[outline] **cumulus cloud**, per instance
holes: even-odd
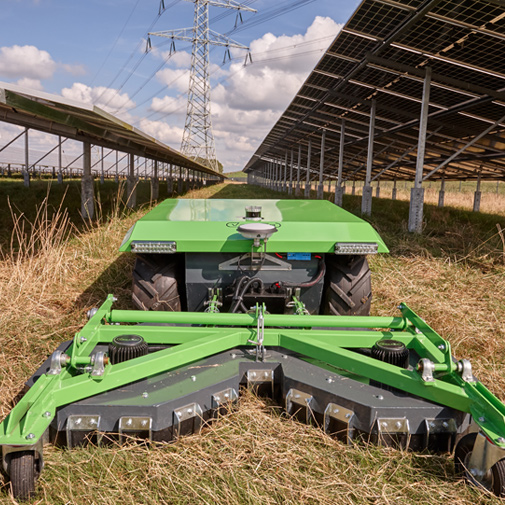
[[[114,89],[101,86],[91,87],[81,83],[74,83],[71,88],[65,88],[61,90],[61,95],[66,98],[98,106],[108,111],[113,112],[123,109],[127,110],[135,107],[135,102],[129,98],[128,93],[121,93]]]
[[[186,69],[180,69],[166,68],[156,73],[156,78],[163,84],[169,86],[170,89],[175,89],[180,92],[187,92],[189,85],[190,72]]]
[[[139,123],[139,128],[146,133],[178,150],[179,150],[183,132],[183,128],[179,126],[170,124],[164,121],[153,121],[146,119],[142,119]]]
[[[169,63],[178,68],[188,68],[191,64],[191,54],[185,51],[177,51],[171,54],[168,51],[161,53],[162,58],[169,61]]]
[[[59,65],[67,72],[75,76],[85,75],[86,74],[86,70],[84,66],[85,65],[64,64]]]
[[[57,67],[56,63],[48,52],[31,45],[20,46],[16,45],[9,47],[0,47],[0,74],[6,77],[11,78],[48,79],[53,75]]]
[[[17,84],[24,87],[29,89],[42,91],[43,87],[41,81],[37,79],[26,78],[22,78],[17,81]]]
[[[241,169],[291,101],[315,65],[342,27],[330,18],[317,16],[304,34],[276,36],[268,33],[250,43],[253,63],[243,67],[243,52],[234,51],[233,55],[241,58],[225,69],[212,63],[210,70],[213,81],[220,80],[211,90],[211,108],[213,129],[218,157],[228,171]],[[176,147],[182,137],[182,118],[186,110],[186,93],[189,83],[190,54],[182,52],[173,54],[168,61],[167,67],[157,74],[158,80],[169,86],[173,94],[177,93],[178,97],[168,96],[153,99],[150,109],[157,112],[169,114],[172,126],[148,125],[150,132],[164,134],[167,142]],[[179,130],[179,139],[168,140]],[[167,58],[167,53],[157,53],[161,57]],[[178,119],[179,129],[173,125]]]
[[[270,33],[250,43],[253,63],[244,67],[242,62],[230,65],[228,80],[212,89],[212,114],[218,157],[225,165],[226,170],[236,170],[242,168],[296,94],[310,72],[342,27],[330,18],[317,16],[305,33],[292,36],[276,36]]]
[[[166,96],[162,98],[153,98],[150,108],[152,111],[161,113],[166,115],[170,115],[174,114],[179,116],[186,114],[187,104],[187,100],[186,96],[182,96],[174,97],[170,96]]]
[[[18,45],[0,47],[0,74],[3,78],[12,79],[18,79],[18,83],[31,88],[40,90],[43,88],[41,82],[43,80],[52,78],[57,71],[61,71],[75,75],[82,75],[86,73],[84,65],[78,65],[55,62],[49,52],[40,49],[32,45],[19,46]]]
[[[284,110],[290,102],[310,72],[341,28],[343,26],[334,22],[331,18],[317,16],[304,35],[298,34],[290,37],[284,35],[277,37],[270,33],[250,43],[253,64],[244,67],[241,63],[235,63],[230,68],[230,75],[226,88],[222,87],[217,89],[214,98],[221,101],[225,101],[233,107],[264,110],[269,109]]]

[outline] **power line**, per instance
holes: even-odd
[[[144,39],[141,39],[136,46],[125,63],[110,82],[108,86],[105,88],[97,99],[97,102],[101,98],[107,89],[110,89],[116,80],[126,68],[134,56],[138,51],[142,45]],[[107,105],[119,92],[119,91],[128,81],[145,57],[146,53],[143,53],[138,62],[134,66],[121,86],[111,97],[105,105]],[[171,4],[167,7],[162,10],[160,4],[160,10],[151,23],[148,29],[149,32],[155,25],[158,20],[164,12],[172,7],[182,0],[173,0]]]
[[[120,38],[129,22],[140,1],[141,0],[137,0],[127,19],[122,28],[119,34],[110,49],[107,55],[103,61],[101,65],[95,74],[90,84],[90,86],[92,86],[96,78],[101,71],[111,54]]]
[[[317,49],[312,50],[279,57],[257,60],[257,57],[261,55],[270,54],[317,43],[327,39],[335,39],[336,34],[294,44],[256,53],[252,53],[253,59],[253,64],[262,63],[273,61],[287,60],[293,58],[324,51],[325,48]],[[138,108],[157,96],[187,74],[190,71],[188,70],[165,85],[140,103],[129,109],[125,112],[129,112]],[[218,84],[225,82],[229,78],[241,71],[239,70],[219,81]],[[240,61],[242,56],[237,57],[232,57],[230,61]],[[147,119],[160,112],[156,111],[144,118]],[[174,98],[176,99],[180,98],[186,93],[181,93]],[[221,64],[218,68],[222,68],[226,64]],[[211,72],[210,75],[214,74],[216,72]]]
[[[306,4],[311,3],[316,0],[296,0],[293,4],[291,0],[287,0],[276,7],[271,9],[260,15],[248,19],[240,25],[236,26],[225,35],[229,35],[248,27],[252,27],[275,18],[279,16],[297,9]],[[140,65],[147,53],[144,53],[134,67],[125,80],[110,98],[105,105],[107,105],[122,89],[132,76],[135,71]],[[177,4],[181,0],[173,0],[171,4],[162,10],[163,1],[160,5],[160,10],[155,18],[148,31],[152,28],[162,14],[167,10]],[[220,20],[230,15],[230,11],[225,11],[211,19]],[[134,94],[135,95],[146,86],[149,81],[155,76],[156,72],[140,86]],[[243,5],[251,5],[256,0],[247,0]],[[128,64],[136,50],[140,47],[140,43],[124,67]],[[124,108],[124,104],[119,110],[120,111]],[[211,47],[211,52],[216,48]],[[254,25],[250,22],[254,20]],[[118,72],[121,73],[123,69]],[[104,94],[102,93],[99,98]]]
[[[255,63],[263,63],[273,61],[278,61],[291,59],[295,57],[299,57],[324,51],[326,49],[322,48],[293,54],[285,56],[280,56],[272,58],[268,58],[261,60],[255,60]],[[134,123],[137,124],[143,119],[149,119],[157,114],[163,114],[154,121],[160,121],[165,118],[180,111],[184,108],[185,104],[182,105],[171,111],[163,113],[163,111],[154,111],[149,115],[139,119],[139,120]],[[220,79],[216,84],[222,84],[244,69],[240,68],[231,74]],[[304,43],[302,43],[289,46],[285,46],[282,48],[269,51],[265,51],[261,53],[255,53],[258,54],[265,54],[295,47]],[[183,97],[186,93],[181,93],[174,98],[174,101]],[[334,38],[334,36],[327,36],[319,39],[314,39],[314,41],[323,40],[327,38]],[[233,60],[240,60],[242,57],[237,57]],[[223,64],[219,67],[225,66]],[[181,77],[180,75],[177,79]]]
[[[296,0],[293,4],[292,0],[288,0],[266,11],[260,15],[250,18],[227,33],[230,34],[265,22],[297,9],[307,4],[311,3],[316,0]],[[126,110],[126,112],[136,109],[154,98],[188,73],[188,71],[180,75],[146,99],[132,107]],[[335,36],[329,36],[313,40],[258,53],[254,53],[253,56],[278,52],[291,48],[312,44],[317,42]],[[166,58],[149,77],[145,79],[141,86],[128,98],[132,98],[142,91],[161,69],[169,58]],[[145,57],[145,52],[139,61],[119,88],[109,100],[106,105],[110,102],[115,95],[121,90],[133,74]],[[169,6],[159,12],[151,26],[152,27],[162,13],[170,8],[181,0],[174,0]],[[226,11],[212,18],[212,20],[219,20],[230,15],[230,11]],[[272,58],[259,61],[261,62],[276,61],[284,59],[282,56],[276,59]],[[124,110],[127,100],[124,105],[116,109],[116,113]],[[247,0],[244,5],[251,5],[256,0]],[[232,57],[227,61],[235,61],[241,59],[241,57]],[[315,50],[295,56],[302,56],[319,50]],[[159,47],[169,42],[164,42],[155,47]],[[211,52],[216,48],[211,47]],[[224,64],[219,65],[222,68]]]

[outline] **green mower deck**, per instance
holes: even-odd
[[[363,439],[417,449],[451,450],[465,434],[479,432],[479,451],[467,462],[469,472],[477,481],[505,456],[505,406],[470,374],[468,362],[457,362],[452,359],[449,344],[405,305],[400,306],[401,315],[396,317],[322,316],[264,314],[261,307],[250,314],[151,312],[113,310],[113,296],[109,297],[72,341],[54,353],[35,375],[33,385],[0,426],[4,465],[7,471],[12,455],[31,450],[40,460],[44,437],[53,442],[75,446],[87,440],[101,440],[106,435],[113,437],[139,436],[156,441],[170,441],[183,434],[196,431],[224,405],[236,399],[241,386],[259,389],[282,402],[289,413],[306,422],[316,421],[329,432],[346,440]],[[140,335],[155,351],[123,363],[111,364],[102,350],[118,335]],[[392,340],[403,343],[410,352],[409,368],[402,368],[367,356],[365,351],[379,342]]]
[[[129,231],[120,249],[138,253],[133,275],[133,303],[144,310],[115,310],[113,295],[89,314],[90,320],[72,341],[62,343],[29,380],[27,392],[0,425],[3,470],[9,475],[15,499],[26,499],[35,494],[35,480],[43,465],[43,444],[47,442],[72,447],[90,442],[104,444],[133,437],[155,442],[168,442],[197,431],[237,398],[244,387],[282,403],[289,414],[306,423],[313,423],[346,442],[361,440],[417,450],[454,452],[456,467],[470,482],[505,497],[505,406],[473,376],[470,361],[453,359],[449,343],[403,303],[396,318],[369,316],[371,296],[370,271],[364,254],[388,251],[372,226],[327,202],[281,201],[169,200],[152,210]]]

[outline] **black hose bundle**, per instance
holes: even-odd
[[[320,256],[318,266],[318,272],[315,277],[311,280],[307,282],[303,283],[295,283],[283,281],[278,283],[282,286],[287,287],[306,288],[311,287],[317,284],[324,276],[326,272],[326,266],[323,258]]]
[[[244,313],[248,311],[243,302],[243,298],[249,289],[254,283],[258,283],[257,287],[261,290],[263,289],[264,285],[262,280],[258,278],[251,278],[247,276],[243,276],[238,280],[233,297],[233,302],[230,311],[231,313],[235,313],[239,307]]]

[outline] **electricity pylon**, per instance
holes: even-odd
[[[192,158],[200,160],[214,170],[218,172],[218,166],[212,129],[210,103],[209,52],[209,45],[221,46],[226,48],[225,59],[230,57],[230,48],[248,49],[248,47],[214,31],[209,28],[209,6],[223,7],[237,10],[241,19],[241,11],[257,12],[255,10],[238,3],[233,0],[186,0],[195,4],[194,17],[194,27],[150,33],[147,36],[158,36],[172,39],[171,50],[175,50],[175,40],[192,41],[192,56],[186,120],[181,146],[181,152]],[[159,9],[164,9],[163,0]]]

